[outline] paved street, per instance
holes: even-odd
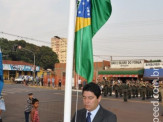
[[[64,91],[60,90],[53,90],[45,88],[29,87],[24,86],[21,84],[5,84],[3,91],[3,93],[6,105],[6,109],[7,109],[3,114],[3,118],[4,122],[24,122],[24,109],[27,97],[28,92],[32,92],[34,93],[34,97],[38,98],[40,101],[39,111],[40,113],[40,118],[41,122],[62,122],[63,120],[63,110]],[[153,116],[153,106],[150,102],[150,100],[143,101],[139,98],[129,100],[127,103],[123,101],[121,97],[117,99],[113,97],[105,97],[107,98],[103,98],[101,103],[103,107],[117,114],[118,122],[152,122]],[[72,109],[72,113],[74,113],[75,109],[75,104],[76,94],[77,93],[73,92]],[[82,108],[83,106],[82,107],[81,93],[79,93],[79,103],[78,108]],[[160,121],[163,121],[163,117],[159,117]]]

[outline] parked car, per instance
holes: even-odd
[[[17,78],[15,78],[14,82],[17,83],[23,83],[24,79],[24,76],[20,76]]]

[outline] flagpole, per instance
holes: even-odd
[[[72,79],[73,63],[74,47],[74,40],[75,28],[75,24],[76,8],[76,0],[70,0],[69,7],[69,16],[68,37],[67,51],[66,68],[66,81],[65,90],[64,107],[64,122],[70,122],[71,120],[71,109],[72,93]]]

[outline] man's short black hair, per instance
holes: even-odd
[[[101,92],[100,87],[96,84],[92,82],[90,83],[85,85],[83,88],[82,95],[84,92],[85,91],[89,91],[94,93],[97,98],[98,99],[101,94]]]
[[[34,103],[39,102],[39,100],[35,98],[32,100],[32,104],[36,104]]]

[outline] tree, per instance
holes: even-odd
[[[52,69],[54,68],[54,64],[59,62],[58,57],[56,53],[52,51],[52,49],[46,46],[44,46],[40,47],[33,44],[28,43],[23,40],[20,40],[10,41],[6,39],[2,38],[0,38],[0,44],[3,54],[4,55],[8,55],[3,58],[5,60],[22,61],[24,61],[33,64],[34,58],[32,53],[22,49],[24,48],[33,52],[34,52],[36,57],[35,56],[36,61],[35,63],[36,65],[41,67],[45,69],[49,69],[48,68]],[[17,49],[16,51],[13,51],[13,46],[15,45],[20,45],[22,48],[21,50]]]

